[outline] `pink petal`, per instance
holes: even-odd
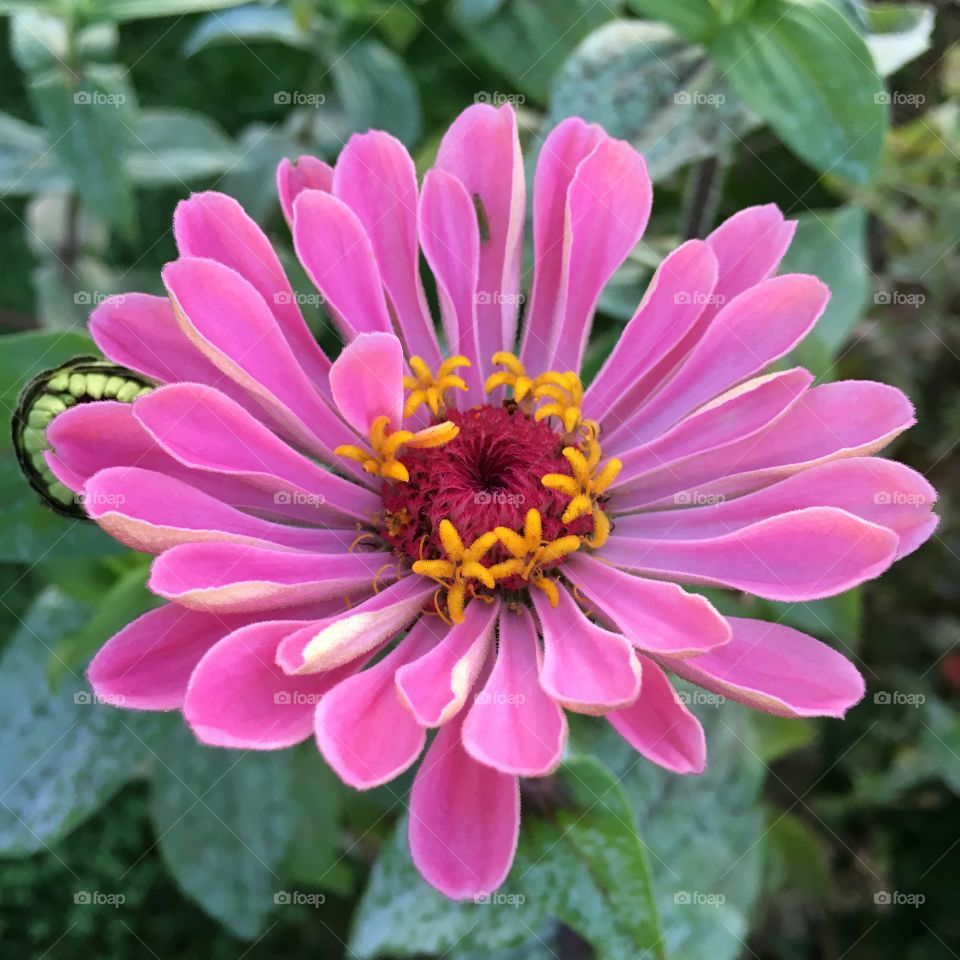
[[[130,709],[155,710],[174,710],[182,706],[190,675],[206,651],[225,635],[251,621],[249,616],[220,616],[188,610],[173,604],[167,604],[137,618],[108,640],[95,655],[88,669],[88,678],[96,696]]]
[[[430,747],[414,781],[410,798],[409,843],[414,863],[427,882],[452,899],[469,899],[492,892],[505,880],[513,860],[519,833],[520,805],[518,779],[475,761],[462,747],[460,723],[455,721],[441,728]]]
[[[606,137],[602,128],[574,116],[562,121],[548,135],[541,148],[534,177],[533,222],[535,262],[529,305],[526,314],[521,359],[530,371],[542,371],[548,369],[555,349],[558,330],[554,322],[556,308],[560,299],[563,280],[564,249],[563,238],[565,234],[568,190],[579,165]]]
[[[296,451],[232,400],[214,389],[194,384],[177,384],[162,388],[139,399],[133,406],[133,415],[159,445],[173,458],[189,467],[236,479],[242,478],[267,494],[277,503],[305,507],[297,514],[315,523],[342,524],[348,520],[367,522],[380,508],[379,496],[337,476]]]
[[[704,597],[688,593],[676,584],[644,579],[625,573],[586,554],[578,553],[569,557],[565,565],[567,577],[588,600],[639,649],[676,657],[690,656],[729,642],[730,629],[725,620]]]
[[[449,173],[433,168],[425,174],[420,203],[420,239],[425,258],[435,278],[445,334],[451,355],[461,354],[471,361],[472,367],[459,372],[470,388],[470,403],[484,403],[483,379],[480,364],[481,351],[478,336],[477,312],[480,253],[480,240],[475,208],[468,192],[461,182]]]
[[[317,289],[322,293],[336,323],[347,342],[362,332],[392,332],[392,326],[372,245],[360,219],[344,202],[331,194],[308,189],[299,195],[294,204],[293,238],[297,255]]]
[[[874,457],[845,459],[821,464],[758,491],[739,498],[697,507],[632,515],[617,520],[617,534],[634,537],[689,540],[722,536],[761,520],[809,507],[836,507],[863,519],[892,530],[901,538],[901,549],[914,550],[929,534],[930,511],[937,493],[920,474],[899,463]]]
[[[265,521],[243,513],[173,477],[136,467],[107,468],[93,476],[85,485],[84,505],[88,515],[110,534],[128,546],[149,553],[159,553],[177,544],[205,540],[276,544],[290,548],[321,552],[347,551],[356,532],[299,528]]]
[[[474,759],[503,772],[524,776],[544,776],[554,771],[560,763],[568,732],[563,712],[538,683],[541,656],[535,623],[529,612],[522,607],[513,612],[503,606],[499,621],[499,641],[495,664],[481,692],[475,695],[463,725],[463,746]]]
[[[275,317],[277,325],[306,372],[318,387],[325,384],[330,362],[318,345],[302,316],[296,297],[278,257],[266,235],[233,198],[221,193],[210,191],[196,194],[177,205],[174,217],[174,232],[180,256],[212,259],[234,270],[255,288]]]
[[[436,589],[436,584],[422,577],[410,575],[380,590],[376,595],[343,613],[320,620],[290,634],[280,645],[277,652],[277,663],[289,674],[313,673],[340,666],[351,661],[393,637],[419,616],[425,604]]]
[[[263,611],[314,601],[358,596],[371,590],[380,574],[386,580],[396,576],[396,560],[392,553],[378,552],[304,554],[241,543],[184,543],[166,551],[153,562],[149,583],[150,590],[191,609],[232,612]]]
[[[665,258],[650,282],[643,299],[604,365],[586,392],[583,405],[587,417],[604,421],[607,429],[627,418],[649,391],[643,377],[694,325],[704,310],[717,279],[717,262],[708,245],[704,241],[690,240]]]
[[[843,381],[815,386],[767,428],[712,451],[669,464],[632,485],[629,493],[616,492],[616,511],[624,511],[650,505],[672,505],[699,499],[731,496],[759,488],[825,461],[875,453],[915,422],[911,403],[898,389],[870,381]]]
[[[643,158],[626,142],[607,138],[601,141],[577,168],[567,195],[563,248],[564,256],[559,300],[556,308],[557,326],[556,344],[550,368],[579,370],[590,332],[594,311],[603,287],[639,241],[646,227],[652,203],[652,187]]]
[[[334,169],[328,164],[311,155],[302,155],[295,162],[285,158],[280,163],[277,170],[277,188],[280,201],[287,224],[292,229],[294,217],[293,211],[295,198],[304,190],[316,190],[332,192]]]
[[[834,508],[808,508],[759,521],[722,537],[698,540],[661,540],[612,535],[601,552],[604,559],[621,568],[686,582],[730,587],[770,599],[792,601],[817,599],[840,593],[882,573],[895,558],[899,541],[896,533]]]
[[[480,243],[477,318],[480,354],[478,368],[483,376],[491,372],[490,359],[496,351],[513,349],[516,334],[525,200],[525,180],[515,115],[509,104],[496,109],[486,104],[477,104],[463,111],[444,135],[437,154],[435,167],[458,178],[475,203],[482,206],[483,229]],[[477,224],[479,214],[475,209],[472,219]]]
[[[244,749],[281,749],[295,745],[311,735],[315,710],[324,694],[356,669],[356,663],[327,673],[299,677],[288,676],[274,662],[278,643],[301,623],[287,620],[254,623],[234,631],[215,644],[203,657],[191,676],[183,709],[185,719],[201,741],[214,746]]]
[[[631,424],[634,441],[649,440],[690,412],[735,385],[759,372],[784,355],[804,337],[825,309],[829,296],[828,287],[814,277],[799,275],[789,275],[774,278],[746,291],[723,308],[678,371],[654,397],[641,408],[642,416],[634,417]]]
[[[319,456],[333,462],[332,449],[339,444],[352,442],[353,436],[324,401],[305,372],[260,294],[236,272],[212,260],[186,258],[167,264],[163,272],[164,283],[171,295],[182,330],[208,358],[252,395],[264,410],[294,438]]]
[[[784,716],[841,716],[864,695],[864,681],[856,667],[846,658],[819,640],[780,624],[730,617],[729,621],[733,629],[733,638],[728,645],[689,660],[674,661],[665,659],[661,661],[668,669],[703,687],[758,709]]]
[[[640,695],[633,705],[607,714],[607,720],[628,743],[649,760],[679,774],[702,773],[706,764],[706,743],[702,726],[680,699],[666,675],[654,661],[641,656],[643,679]]]
[[[423,656],[397,670],[396,683],[399,695],[418,722],[425,727],[435,727],[446,723],[461,710],[490,652],[498,604],[475,602],[467,605],[463,622],[452,626],[440,642]]]
[[[689,458],[700,457],[755,435],[772,425],[803,397],[813,380],[813,375],[801,367],[755,378],[729,391],[684,419],[652,441],[624,451],[633,434],[628,422],[619,444],[604,438],[603,450],[616,455],[622,464],[622,469],[611,489],[617,491],[614,510],[619,510],[621,497],[629,491],[635,480],[658,471],[671,472],[674,464],[683,463]],[[642,412],[637,412],[638,421],[642,424]]]
[[[373,421],[382,414],[387,416],[392,429],[399,429],[402,419],[404,396],[403,378],[404,370],[403,350],[398,337],[387,333],[359,334],[342,352],[330,371],[330,383],[334,400],[343,417],[364,437],[368,436]]]
[[[539,590],[531,590],[544,640],[544,660],[540,675],[540,683],[545,692],[555,701],[568,709],[581,713],[602,714],[611,709],[627,705],[635,700],[640,689],[641,668],[630,642],[622,635],[605,630],[589,621],[565,588],[560,587],[558,608],[552,608],[545,595]]]
[[[419,276],[419,253],[417,233],[417,179],[413,162],[402,142],[382,131],[371,131],[365,134],[352,136],[338,157],[332,191],[356,213],[367,233],[408,354],[421,356],[432,369],[440,364],[441,356],[430,313]]]
[[[448,628],[439,618],[424,616],[417,622],[406,637],[382,660],[342,682],[325,696],[315,714],[315,729],[318,746],[325,759],[344,782],[356,789],[365,790],[390,781],[408,768],[420,754],[425,743],[426,733],[398,697],[395,682],[395,670],[425,653],[441,640]]]

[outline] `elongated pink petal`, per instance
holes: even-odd
[[[420,279],[418,266],[417,213],[418,202],[416,173],[412,159],[401,141],[382,131],[371,131],[365,134],[352,136],[337,159],[332,191],[357,214],[369,237],[389,299],[408,354],[420,356],[432,368],[440,364],[441,356],[431,317]]]
[[[293,237],[297,255],[317,289],[321,292],[344,338],[349,341],[360,332],[392,332],[392,326],[372,245],[360,219],[344,202],[331,194],[313,190],[301,192],[294,203]]]
[[[586,598],[638,648],[655,653],[679,657],[690,656],[729,642],[730,629],[725,620],[704,597],[687,593],[677,584],[645,579],[625,573],[586,554],[577,553],[568,558],[565,567],[568,578]]]
[[[664,260],[651,280],[643,299],[604,365],[586,392],[583,407],[587,416],[604,422],[607,430],[627,419],[648,392],[643,377],[694,325],[706,307],[717,278],[717,262],[709,246],[704,241],[690,240],[673,252]]]
[[[341,531],[301,528],[266,521],[243,513],[174,477],[136,467],[122,467],[104,469],[87,481],[84,492],[84,506],[89,516],[120,542],[147,553],[159,553],[179,543],[209,540],[275,544],[293,549],[323,552],[347,551],[356,534],[350,530]]]
[[[630,428],[635,441],[649,440],[702,404],[708,402],[733,386],[759,372],[784,355],[804,337],[825,309],[829,296],[829,288],[812,276],[788,275],[774,278],[746,291],[723,308],[677,372],[655,396],[641,408],[642,416],[633,417]]]
[[[505,880],[513,860],[519,833],[520,807],[518,779],[475,761],[462,746],[460,723],[455,721],[441,728],[430,747],[414,781],[410,798],[409,843],[414,863],[427,882],[452,899],[468,899],[490,893]]]
[[[341,683],[324,697],[316,712],[315,723],[316,738],[321,753],[342,780],[356,789],[365,790],[390,781],[409,767],[421,753],[427,734],[397,695],[395,676],[397,669],[424,654],[442,639],[448,628],[439,617],[422,617],[389,654],[375,664]]]
[[[706,743],[703,729],[699,722],[680,699],[663,670],[650,658],[641,657],[643,680],[640,695],[632,706],[607,714],[607,720],[625,740],[647,759],[678,774],[701,773],[706,766]]]
[[[345,420],[366,438],[374,420],[381,415],[387,415],[392,430],[400,429],[404,399],[403,375],[404,371],[403,349],[397,337],[387,333],[359,334],[342,352],[331,369],[330,382],[334,400]]]
[[[222,477],[243,478],[270,496],[280,506],[300,506],[297,515],[312,522],[344,525],[349,519],[367,522],[380,508],[379,498],[370,491],[337,476],[296,451],[232,400],[216,390],[194,384],[177,384],[159,389],[135,402],[132,415],[171,457],[198,471],[209,471]]]
[[[397,670],[396,683],[399,695],[419,724],[425,727],[437,727],[447,722],[461,710],[467,699],[490,651],[499,604],[487,604],[477,602],[467,605],[463,622],[452,626],[440,642],[423,656]]]
[[[564,587],[559,590],[559,605],[555,610],[540,590],[532,590],[533,597],[544,640],[544,660],[540,675],[540,683],[545,692],[555,701],[570,710],[591,714],[602,714],[611,709],[627,705],[636,699],[641,685],[641,668],[630,642],[620,634],[610,632],[590,622]]]
[[[284,158],[278,166],[276,175],[278,195],[288,225],[292,230],[294,215],[293,208],[296,197],[304,190],[318,190],[328,192],[332,191],[334,171],[330,165],[314,156],[302,155],[294,161]]]
[[[915,549],[929,534],[930,512],[937,493],[920,474],[897,462],[872,457],[844,459],[819,465],[740,498],[684,509],[651,512],[620,518],[617,523],[617,534],[648,539],[701,539],[722,536],[761,520],[809,507],[836,507],[870,522],[893,530],[901,539],[901,551]]]
[[[277,654],[277,663],[289,674],[313,673],[334,668],[357,658],[397,634],[418,617],[425,604],[436,589],[436,585],[425,578],[409,575],[382,589],[374,596],[341,614],[318,621],[292,633],[280,644]]]
[[[323,458],[333,463],[332,449],[338,444],[352,442],[353,436],[325,402],[303,369],[262,297],[252,285],[233,270],[213,260],[193,258],[184,258],[166,265],[163,272],[164,282],[173,300],[181,328],[195,346],[225,373],[246,389],[267,413],[295,439]]]
[[[686,582],[730,587],[774,600],[795,601],[817,599],[840,593],[882,573],[895,559],[900,538],[892,531],[830,506],[799,510],[759,521],[721,537],[697,540],[664,540],[612,535],[602,550],[602,556],[618,567]]]
[[[174,233],[180,256],[213,259],[239,273],[257,290],[274,316],[280,330],[304,369],[318,387],[325,385],[330,362],[318,345],[301,314],[294,291],[269,239],[235,199],[221,193],[211,191],[194,194],[177,206],[174,216]]]
[[[826,716],[840,717],[864,695],[864,681],[856,667],[846,658],[821,641],[781,624],[731,617],[729,621],[733,629],[733,638],[729,644],[693,659],[677,661],[662,659],[661,663],[673,672],[705,688],[766,712],[793,717]]]
[[[444,135],[437,154],[435,168],[451,174],[461,182],[475,205],[473,220],[479,222],[480,236],[477,319],[480,355],[478,367],[483,377],[491,372],[490,359],[496,351],[513,349],[517,326],[525,196],[525,183],[515,115],[509,104],[496,108],[486,104],[476,104],[463,111]]]
[[[540,151],[535,172],[533,198],[534,268],[529,306],[526,314],[521,359],[529,370],[540,371],[548,369],[554,352],[559,331],[554,321],[563,281],[564,241],[569,187],[579,165],[607,137],[602,128],[572,116],[562,121],[548,135]]]
[[[164,552],[153,564],[148,586],[155,593],[192,609],[232,612],[273,610],[301,603],[327,599],[355,597],[372,590],[379,574],[386,579],[396,576],[396,558],[389,552],[369,552],[322,554],[303,554],[240,543],[205,542],[182,544]]]
[[[481,692],[475,695],[463,725],[463,744],[468,753],[477,760],[502,772],[524,776],[544,776],[556,769],[560,762],[567,738],[567,724],[563,712],[539,685],[540,653],[536,626],[530,613],[521,607],[514,613],[503,607],[499,619],[499,641],[495,664]]]
[[[301,622],[286,620],[254,623],[234,631],[215,644],[202,658],[191,676],[183,709],[185,718],[201,742],[217,746],[244,749],[280,749],[292,746],[308,738],[312,731],[315,710],[323,695],[358,668],[356,663],[322,674],[299,677],[288,676],[275,663],[277,644]]]
[[[843,381],[815,386],[765,429],[708,452],[666,464],[664,468],[631,483],[629,492],[616,492],[616,513],[652,505],[675,505],[679,503],[706,502],[754,490],[815,465],[832,460],[875,453],[915,422],[912,405],[902,392],[886,385],[867,381]]]
[[[420,202],[420,240],[425,257],[435,278],[445,334],[451,355],[462,355],[471,361],[471,368],[460,371],[469,388],[469,402],[474,404],[484,402],[483,380],[480,362],[481,354],[477,320],[480,253],[480,238],[473,201],[464,185],[454,175],[433,168],[425,175]]]
[[[561,294],[557,307],[558,332],[550,368],[579,370],[592,324],[593,314],[602,289],[643,235],[652,206],[652,187],[643,158],[626,142],[608,138],[601,141],[577,168],[567,194]]]
[[[632,432],[628,422],[621,436],[621,443],[603,441],[604,452],[616,453],[623,467],[611,488],[617,491],[617,504],[623,488],[630,488],[633,481],[660,470],[669,471],[672,464],[720,450],[728,445],[744,440],[771,426],[802,398],[813,380],[813,375],[801,367],[755,378],[729,391],[684,419],[660,436],[638,447],[623,450]],[[617,512],[618,506],[611,505],[611,510]]]
[[[135,619],[107,641],[91,661],[87,674],[92,688],[98,697],[129,709],[172,710],[182,707],[190,675],[206,651],[225,635],[251,621],[247,616],[220,616],[188,610],[173,604],[166,604]]]

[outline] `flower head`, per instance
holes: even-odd
[[[600,292],[643,234],[652,201],[644,161],[630,146],[575,118],[560,123],[544,141],[532,189],[534,271],[520,325],[524,179],[513,111],[477,104],[453,123],[420,187],[405,148],[384,132],[353,137],[332,169],[312,158],[280,165],[279,193],[299,258],[347,345],[333,363],[316,345],[269,240],[232,199],[216,193],[197,194],[178,206],[174,223],[180,257],[164,269],[167,298],[133,294],[98,305],[90,326],[103,353],[158,387],[132,400],[83,402],[56,414],[46,431],[45,463],[59,482],[80,493],[90,516],[118,540],[155,555],[149,587],[170,602],[133,622],[104,645],[89,669],[95,690],[139,709],[180,709],[201,741],[228,747],[278,750],[313,736],[342,780],[362,790],[385,783],[416,762],[431,728],[439,728],[416,774],[411,798],[410,845],[425,878],[453,898],[490,892],[510,870],[519,824],[518,778],[548,775],[559,763],[567,735],[564,709],[603,717],[645,757],[680,774],[700,772],[706,760],[702,729],[666,679],[668,671],[754,707],[787,716],[840,715],[864,693],[858,670],[833,648],[783,625],[721,615],[694,587],[708,585],[791,602],[830,596],[876,576],[932,534],[934,492],[916,472],[873,455],[914,420],[910,404],[896,389],[866,381],[819,384],[801,367],[769,371],[810,329],[825,308],[829,291],[813,276],[773,276],[794,230],[773,205],[748,209],[666,257],[604,367],[588,386],[578,374]],[[422,252],[437,284],[444,349],[423,293],[418,263]]]

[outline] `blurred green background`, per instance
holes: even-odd
[[[470,102],[515,103],[529,160],[554,122],[573,113],[601,123],[645,152],[657,188],[651,228],[604,296],[588,366],[597,369],[664,252],[748,204],[775,202],[801,223],[784,268],[820,274],[834,290],[829,312],[796,357],[822,379],[871,378],[901,386],[916,404],[919,423],[889,452],[926,474],[941,493],[941,528],[925,547],[876,583],[837,599],[791,606],[724,597],[725,607],[780,619],[825,639],[857,660],[869,692],[845,721],[781,721],[690,694],[708,733],[711,763],[703,778],[675,778],[641,762],[589,721],[573,725],[572,755],[551,795],[527,790],[520,854],[502,903],[451,905],[417,879],[402,841],[405,780],[360,796],[339,786],[311,745],[271,756],[199,748],[178,717],[135,715],[92,702],[82,671],[101,642],[153,603],[143,586],[148,564],[90,526],[59,518],[35,503],[6,442],[0,476],[0,956],[50,958],[446,957],[451,960],[668,957],[678,960],[900,958],[922,960],[960,955],[956,884],[960,847],[960,595],[956,512],[960,432],[960,8],[957,3],[877,3],[849,0],[310,0],[242,5],[223,0],[0,0],[0,399],[7,417],[30,376],[91,348],[83,327],[91,306],[114,291],[159,291],[159,267],[174,256],[171,210],[193,190],[214,188],[237,196],[291,260],[289,238],[275,199],[274,170],[281,157],[313,152],[331,161],[352,131],[384,127],[408,144],[423,172],[449,122]],[[603,804],[583,804],[571,784],[588,784]],[[330,349],[337,347],[320,315],[311,318]]]

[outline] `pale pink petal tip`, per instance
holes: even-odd
[[[347,422],[366,437],[374,420],[381,416],[387,416],[392,429],[398,429],[402,418],[404,395],[403,379],[404,371],[403,348],[397,336],[385,333],[368,333],[359,335],[343,351],[330,370],[330,383],[334,401]]]

